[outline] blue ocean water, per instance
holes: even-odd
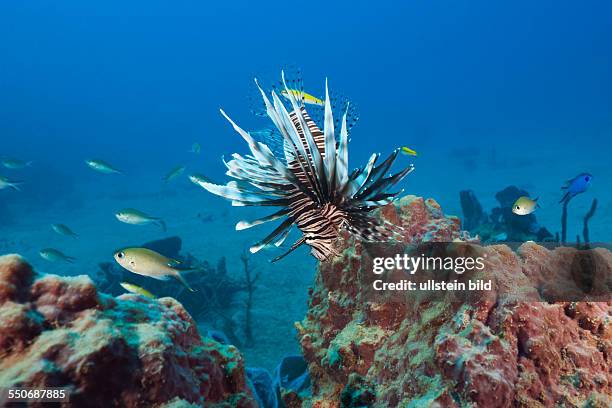
[[[252,116],[253,77],[279,79],[281,69],[300,67],[307,92],[322,97],[325,80],[357,106],[360,118],[352,133],[349,154],[351,168],[363,163],[372,152],[386,153],[403,144],[417,150],[418,157],[400,157],[417,168],[402,184],[405,193],[435,198],[449,214],[461,215],[458,191],[472,188],[487,211],[497,204],[494,193],[513,184],[540,198],[537,220],[553,232],[559,231],[561,184],[585,171],[595,176],[591,188],[572,202],[568,224],[570,238],[582,231],[581,219],[595,197],[600,201],[591,226],[592,241],[611,240],[612,203],[610,155],[612,144],[612,4],[604,1],[545,1],[533,2],[363,2],[195,2],[146,1],[120,2],[37,1],[0,3],[0,155],[33,162],[31,166],[20,170],[0,168],[0,175],[23,182],[20,191],[0,189],[0,250],[25,254],[38,270],[56,273],[90,273],[99,262],[112,260],[112,249],[165,236],[159,230],[122,225],[112,215],[122,207],[135,207],[165,218],[170,233],[181,236],[187,250],[203,258],[227,255],[233,268],[231,257],[263,235],[264,231],[235,232],[234,223],[258,211],[238,209],[192,185],[184,176],[169,185],[160,180],[174,165],[187,165],[187,174],[201,172],[216,180],[225,179],[221,155],[247,151],[243,141],[219,114],[220,107],[245,128],[260,126],[262,119]],[[258,254],[255,261],[269,278],[264,284],[279,300],[261,301],[262,319],[279,315],[278,307],[289,302],[299,305],[280,318],[291,339],[291,321],[301,319],[315,262],[303,250],[283,265],[268,265],[269,253]],[[56,246],[78,259],[75,265],[48,264],[37,255],[40,248]],[[89,158],[104,159],[125,172],[124,176],[97,174],[83,164]],[[51,222],[67,223],[82,236],[77,242],[63,240],[48,228]],[[194,141],[202,145],[201,155],[187,153]],[[296,286],[288,294],[275,285],[280,281]],[[196,214],[211,214],[213,221],[205,224]]]

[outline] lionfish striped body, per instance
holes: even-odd
[[[348,133],[345,113],[343,118],[338,142],[334,134],[334,122],[326,83],[326,94],[323,132],[310,117],[302,102],[285,86],[291,107],[289,112],[275,92],[271,92],[272,102],[257,83],[266,108],[266,112],[282,138],[283,157],[277,157],[266,143],[256,140],[232,121],[222,109],[221,112],[248,144],[252,155],[242,156],[236,153],[232,155],[232,160],[225,162],[227,169],[226,174],[234,179],[225,185],[219,185],[205,180],[199,183],[206,190],[230,200],[234,206],[272,206],[281,207],[279,211],[268,216],[251,222],[241,221],[236,226],[237,231],[272,221],[284,219],[276,229],[249,250],[254,253],[269,245],[281,246],[294,225],[303,233],[302,237],[284,254],[272,260],[278,260],[303,244],[309,245],[313,256],[322,262],[336,255],[335,247],[341,230],[346,229],[367,241],[385,241],[393,238],[400,231],[398,227],[377,219],[370,214],[373,210],[394,200],[400,192],[391,193],[387,191],[413,170],[411,166],[393,175],[386,175],[398,154],[398,148],[385,160],[377,166],[378,154],[373,154],[366,165],[348,174]]]

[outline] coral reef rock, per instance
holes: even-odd
[[[221,344],[207,337],[201,337],[192,318],[178,302],[170,297],[153,300],[138,295],[126,294],[116,298],[99,292],[87,276],[61,277],[53,275],[38,275],[17,255],[0,256],[0,387],[66,387],[69,391],[69,406],[108,407],[154,407],[172,406],[257,407],[256,402],[249,388],[242,358],[235,347]]]
[[[432,300],[407,294],[404,302],[376,302],[360,293],[358,281],[371,278],[372,272],[365,267],[376,249],[383,256],[391,256],[403,248],[375,247],[347,237],[344,250],[333,261],[320,265],[311,294],[307,316],[295,325],[311,378],[311,395],[283,394],[287,407],[467,407],[612,407],[612,329],[610,325],[612,302],[548,302],[535,300],[487,297],[475,302],[453,302],[442,296]],[[385,207],[380,215],[389,221],[403,226],[406,231],[405,244],[414,244],[424,240],[450,241],[461,236],[456,217],[446,217],[434,201],[408,196],[396,204]],[[542,261],[554,253],[554,262],[561,262],[565,249],[549,250],[534,243],[522,244],[516,253],[504,245],[484,246],[495,285],[520,286],[532,281],[527,276],[546,276]],[[612,254],[605,249],[598,252],[600,259],[612,266]],[[537,288],[531,287],[531,296],[538,296]]]

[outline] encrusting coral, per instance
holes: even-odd
[[[534,243],[523,244],[516,253],[504,245],[481,247],[487,260],[489,277],[497,288],[524,288],[522,298],[503,298],[498,291],[471,302],[458,302],[444,295],[432,298],[407,293],[401,302],[384,302],[365,296],[362,291],[374,278],[371,268],[373,252],[389,256],[424,240],[449,242],[461,237],[460,226],[456,217],[446,217],[434,201],[410,196],[381,210],[381,216],[406,228],[405,242],[395,248],[374,248],[346,236],[345,250],[331,262],[320,265],[311,294],[308,312],[304,320],[296,324],[303,353],[308,364],[312,383],[311,395],[297,400],[295,392],[282,395],[287,406],[345,407],[352,406],[397,407],[550,407],[607,407],[612,405],[612,329],[610,325],[611,301],[592,302],[582,301],[544,302],[538,285],[558,276],[558,271],[579,251],[574,248],[547,249]],[[597,248],[591,255],[592,266],[609,279],[612,266],[612,252]]]
[[[110,407],[195,406],[218,407],[256,407],[257,403],[247,383],[242,357],[234,346],[221,344],[210,338],[200,336],[195,323],[182,306],[172,298],[153,300],[137,295],[125,294],[116,298],[99,292],[87,276],[61,277],[53,275],[38,276],[17,254],[0,257],[0,387],[68,387],[69,406]]]

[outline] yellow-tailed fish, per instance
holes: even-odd
[[[155,299],[155,297],[152,293],[145,289],[137,285],[126,282],[121,282],[120,285],[123,288],[127,291],[134,294],[138,294],[151,299]]]
[[[305,104],[309,104],[321,106],[325,106],[325,101],[303,91],[295,89],[282,89],[280,93],[286,98],[288,98],[288,92],[291,92],[298,100],[302,99]]]
[[[406,146],[402,146],[401,149],[402,154],[412,156],[417,156],[417,152],[414,150]]]
[[[33,162],[29,161],[28,162],[17,159],[11,158],[5,158],[7,157],[0,159],[0,164],[9,169],[20,169],[31,166],[29,165]]]
[[[526,215],[530,214],[535,211],[538,205],[537,203],[538,197],[533,200],[528,197],[522,196],[515,201],[512,207],[512,213],[519,215]]]
[[[91,159],[93,160],[85,160],[85,163],[91,168],[101,173],[108,174],[122,174],[122,172],[115,168],[111,165],[101,160],[95,160]]]
[[[53,262],[58,262],[60,261],[70,263],[74,262],[75,258],[67,255],[56,249],[52,248],[46,248],[39,251],[40,256],[44,259]]]
[[[78,238],[78,235],[67,226],[63,224],[52,224],[51,226],[53,230],[57,233],[61,235],[68,236],[74,238]]]
[[[126,248],[115,252],[114,257],[117,263],[129,271],[136,274],[149,277],[160,280],[168,280],[173,277],[183,284],[189,291],[194,292],[182,276],[180,272],[183,270],[188,270],[191,268],[181,268],[179,261],[166,257],[152,250],[145,248],[137,248]]]
[[[24,183],[10,180],[6,177],[0,176],[0,190],[8,188],[12,188],[15,190],[20,191],[20,190],[19,186]]]
[[[137,225],[141,225],[154,224],[159,225],[166,232],[166,225],[164,221],[160,218],[151,216],[143,212],[136,209],[131,208],[127,208],[122,210],[115,213],[116,218],[120,221],[127,224]]]
[[[198,143],[196,142],[192,144],[191,150],[189,150],[190,153],[199,154],[200,154],[201,150],[201,145]]]
[[[174,168],[163,178],[163,181],[168,182],[172,180],[181,175],[184,171],[186,167],[184,166],[178,166]]]

